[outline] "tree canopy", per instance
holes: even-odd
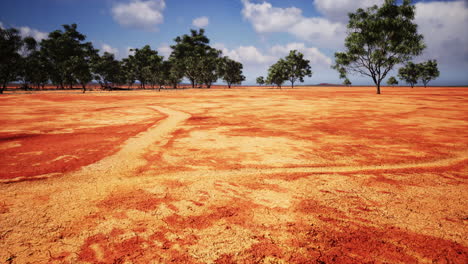
[[[429,61],[418,64],[420,68],[420,78],[425,88],[427,85],[430,81],[435,79],[439,77],[440,73],[438,69],[437,62],[436,60],[427,60]]]
[[[414,86],[417,82],[420,76],[420,67],[416,64],[412,62],[408,62],[405,66],[399,69],[398,73],[398,77],[402,80],[409,84],[410,84],[411,88],[415,87]]]
[[[415,15],[415,9],[410,0],[403,0],[402,4],[398,5],[395,0],[386,0],[381,7],[375,6],[365,9],[359,9],[355,12],[349,14],[348,35],[345,40],[345,51],[335,53],[335,63],[332,67],[339,72],[341,78],[346,78],[347,73],[355,73],[370,77],[376,85],[377,94],[380,94],[380,86],[381,82],[395,65],[406,62],[415,56],[420,55],[425,47],[422,35],[418,34],[417,25],[413,22]]]
[[[399,84],[398,83],[397,79],[393,76],[392,76],[387,80],[387,84],[389,85],[393,85],[392,86]]]
[[[220,76],[227,84],[230,89],[232,84],[239,84],[246,79],[245,78],[245,77],[242,73],[243,65],[239,62],[232,60],[227,57],[223,57],[220,61],[219,66],[219,70]]]
[[[291,50],[289,54],[285,59],[285,67],[287,79],[291,82],[291,87],[294,88],[294,83],[297,81],[304,82],[304,77],[311,77],[312,73],[310,65],[309,66],[310,61],[305,59],[304,60],[304,55],[296,50]]]

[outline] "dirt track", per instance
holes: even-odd
[[[193,90],[162,92],[122,92],[118,93],[5,95],[0,98],[0,150],[2,154],[0,180],[0,261],[15,263],[276,263],[359,263],[371,261],[397,263],[435,262],[444,263],[466,263],[468,259],[467,225],[468,125],[468,90],[452,88],[387,88],[382,96],[375,96],[371,88],[310,88],[278,91],[265,89],[229,90]]]

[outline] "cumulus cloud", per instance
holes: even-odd
[[[172,48],[167,44],[165,43],[161,45],[157,48],[157,50],[160,54],[161,55],[165,57],[166,58],[168,58],[172,52]]]
[[[118,56],[119,52],[118,49],[113,47],[109,45],[104,43],[104,44],[101,45],[101,54],[104,54],[102,53],[106,52],[116,55],[114,56]]]
[[[315,0],[314,3],[315,8],[320,12],[327,18],[334,21],[339,21],[347,24],[348,18],[348,13],[354,11],[359,8],[365,8],[370,7],[374,5],[381,5],[385,0]]]
[[[315,47],[308,47],[303,43],[299,43],[293,42],[295,43],[291,43],[284,45],[277,45],[273,46],[270,50],[271,54],[274,54],[275,57],[284,57],[288,55],[291,50],[297,50],[304,54],[304,58],[310,61],[311,66],[326,67],[328,68],[332,63],[332,60],[321,52]]]
[[[225,44],[217,43],[212,46],[215,48],[221,50],[224,56],[227,56],[232,59],[243,63],[244,64],[264,64],[271,63],[275,61],[275,57],[270,55],[264,54],[258,49],[254,46],[240,46],[234,49],[228,49],[223,45]]]
[[[463,64],[468,64],[468,36],[466,26],[468,23],[468,7],[464,1],[455,1],[453,2],[421,2],[416,4],[416,13],[415,20],[419,27],[419,32],[424,35],[424,40],[427,46],[422,58],[425,59],[436,59],[440,62],[454,64],[458,65]]]
[[[114,20],[118,22],[121,25],[129,28],[133,28],[146,30],[153,31],[157,30],[157,25],[163,23],[164,17],[162,13],[166,5],[164,0],[149,0],[145,1],[139,0],[132,0],[128,3],[119,3],[114,5],[111,10]]]
[[[209,18],[205,16],[203,16],[201,17],[196,18],[192,21],[192,25],[199,28],[203,28],[207,26],[208,26],[209,22]]]
[[[248,0],[242,0],[243,5],[242,14],[244,18],[252,24],[256,32],[260,33],[283,32],[289,33],[302,40],[314,43],[316,45],[331,47],[341,46],[345,36],[346,28],[344,24],[340,22],[335,22],[322,17],[303,17],[301,9],[295,7],[283,8],[273,7],[269,2],[257,3],[253,3]]]
[[[24,38],[25,37],[31,37],[35,39],[35,40],[39,42],[44,39],[47,38],[48,34],[49,33],[44,32],[25,26],[17,28],[19,31],[21,36]]]

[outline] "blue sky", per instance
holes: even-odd
[[[244,63],[244,73],[247,78],[245,84],[254,83],[257,76],[266,75],[268,67],[281,57],[285,56],[290,49],[299,49],[311,62],[313,77],[305,79],[307,84],[330,83],[340,83],[337,73],[330,69],[334,52],[341,50],[346,34],[347,13],[361,7],[382,3],[384,0],[269,0],[263,1],[249,0],[44,0],[1,0],[0,5],[0,26],[20,28],[22,34],[32,36],[38,39],[46,37],[47,33],[60,28],[62,24],[78,23],[78,28],[98,49],[115,53],[118,58],[128,57],[128,49],[141,47],[147,44],[167,57],[176,36],[188,33],[189,29],[203,27],[213,46],[222,50],[224,54]],[[423,55],[414,60],[418,62],[429,59],[438,59],[441,75],[432,85],[468,85],[468,2],[461,0],[453,1],[414,1],[416,6],[416,22],[419,26],[419,31],[424,35],[427,48]],[[350,80],[355,84],[372,84],[370,79],[359,76],[350,76]]]

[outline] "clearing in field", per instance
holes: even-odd
[[[381,263],[466,263],[468,258],[467,228],[468,210],[468,90],[461,88],[386,88],[381,96],[374,95],[373,88],[316,88],[280,89],[231,89],[132,92],[8,94],[0,97],[0,262],[11,263],[346,263],[376,262]]]

